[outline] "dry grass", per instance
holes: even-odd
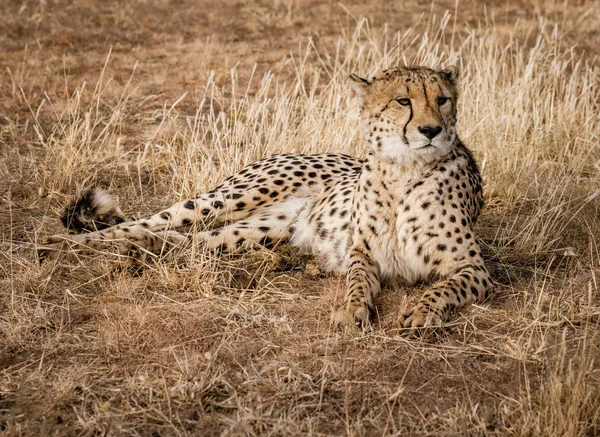
[[[9,435],[462,435],[589,436],[600,434],[600,170],[599,3],[532,0],[490,3],[421,1],[335,4],[317,1],[253,1],[238,3],[179,1],[85,2],[11,0],[1,5],[0,105],[0,432]],[[404,63],[430,65],[459,64],[462,76],[460,131],[484,169],[487,206],[478,227],[488,264],[503,287],[488,304],[465,309],[445,331],[425,341],[400,336],[398,315],[421,290],[389,288],[378,301],[379,317],[371,331],[339,336],[329,327],[329,315],[343,291],[344,278],[322,277],[285,248],[222,259],[196,252],[143,265],[109,257],[37,265],[32,249],[43,236],[62,231],[56,213],[79,188],[102,184],[119,197],[124,210],[132,214],[151,212],[215,185],[228,174],[265,155],[287,151],[364,153],[357,131],[357,109],[346,82],[347,75]]]

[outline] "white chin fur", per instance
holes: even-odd
[[[411,142],[407,146],[400,138],[396,139],[383,139],[379,155],[384,159],[400,163],[407,161],[411,161],[415,159],[424,159],[427,161],[432,161],[445,155],[451,150],[451,143],[447,142],[438,142],[434,141],[432,145],[426,148],[430,143],[427,141],[419,141]]]

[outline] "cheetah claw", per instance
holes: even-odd
[[[352,327],[362,327],[364,328],[370,326],[370,310],[364,305],[357,308],[353,311],[352,309],[345,307],[333,313],[331,317],[331,320],[334,325],[341,328]]]
[[[438,315],[421,305],[418,305],[403,316],[402,325],[403,328],[414,334],[424,328],[441,327],[443,320]]]

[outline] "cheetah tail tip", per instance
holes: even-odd
[[[118,224],[126,220],[117,202],[105,190],[97,188],[93,188],[87,190],[77,197],[68,205],[67,205],[61,218],[63,224],[70,232],[97,231]]]

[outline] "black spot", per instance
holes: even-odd
[[[246,205],[246,203],[244,202],[238,202],[236,205],[236,209],[238,210],[242,210]]]
[[[276,191],[273,191],[269,196],[270,198],[274,198],[278,196],[280,194]]]
[[[189,219],[188,218],[184,218],[182,221],[182,225],[185,226],[191,225],[192,223],[193,222]]]
[[[211,211],[207,208],[205,208],[202,210],[202,214],[204,215],[208,215],[210,212]]]
[[[169,220],[171,216],[170,213],[169,213],[165,211],[165,212],[160,213],[160,217],[164,220]]]
[[[265,233],[269,231],[270,229],[270,227],[262,226],[258,228],[261,232],[265,232]]]
[[[267,247],[271,246],[273,241],[270,237],[266,236],[259,241],[259,245],[260,244],[266,247]]]
[[[447,247],[446,245],[442,244],[438,244],[437,247],[438,250],[441,251],[445,251]]]
[[[219,209],[223,207],[223,202],[219,201],[215,201],[212,203],[212,207],[216,209]]]
[[[193,200],[189,200],[184,203],[184,208],[192,210],[196,209],[195,208],[195,202]]]
[[[273,184],[280,186],[284,184],[284,181],[279,179],[272,182],[275,183]]]

